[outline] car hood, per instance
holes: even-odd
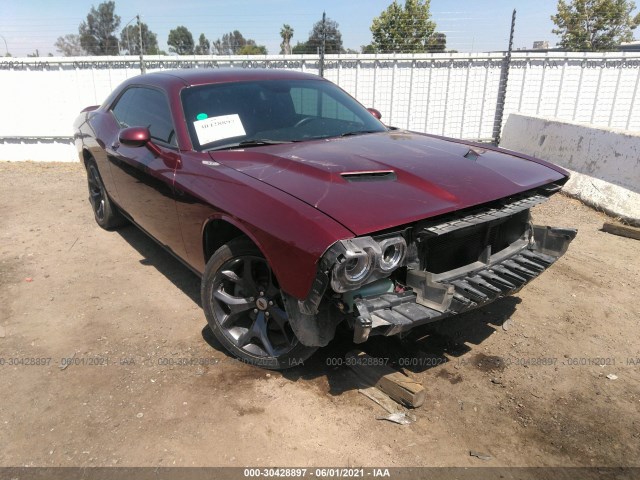
[[[337,221],[357,235],[362,235],[484,203],[537,187],[564,178],[563,170],[540,161],[463,143],[405,131],[392,131],[372,134],[226,151],[210,151],[212,159],[286,192],[311,205]]]

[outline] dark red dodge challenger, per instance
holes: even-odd
[[[576,234],[576,230],[532,225],[529,210],[559,190],[568,178],[566,171],[547,162],[497,148],[387,127],[379,121],[379,112],[365,108],[333,83],[312,75],[288,71],[231,69],[166,71],[127,79],[100,106],[86,108],[75,122],[75,144],[87,171],[90,200],[98,224],[107,230],[133,222],[202,277],[202,304],[212,332],[233,355],[254,364],[279,370],[299,363],[333,338],[337,324],[343,321],[352,329],[355,343],[365,342],[371,335],[393,335],[475,308],[518,290],[559,258]]]

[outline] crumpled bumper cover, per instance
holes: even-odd
[[[538,226],[533,226],[533,237],[536,242],[524,241],[516,242],[499,254],[492,256],[490,261],[477,263],[466,267],[436,275],[419,271],[410,271],[412,289],[401,293],[391,293],[373,297],[358,298],[355,302],[357,313],[354,329],[354,341],[358,343],[366,341],[371,334],[388,336],[405,332],[421,325],[443,319],[487,304],[497,299],[514,293],[543,272],[566,252],[568,245],[576,236],[578,230]]]

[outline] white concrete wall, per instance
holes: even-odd
[[[386,124],[418,131],[474,140],[492,140],[496,132],[495,121],[505,54],[499,52],[464,54],[327,55],[324,76],[339,85],[365,105],[380,109]],[[67,160],[73,157],[73,149],[59,138],[72,136],[72,122],[82,108],[101,103],[112,90],[124,80],[140,73],[139,58],[130,56],[119,57],[33,58],[0,58],[0,160]],[[589,123],[597,126],[640,130],[640,52],[572,53],[526,53],[514,52],[504,104],[503,123],[511,113],[548,116],[563,120]],[[146,57],[148,72],[185,68],[282,68],[317,74],[319,66],[317,55],[224,56]]]
[[[56,139],[20,138],[22,139],[0,139],[0,161],[28,161],[51,162],[75,162],[79,160],[78,153],[71,139],[62,138]]]
[[[600,128],[547,118],[511,114],[507,119],[500,146],[511,150],[518,151],[552,162],[571,171],[573,175],[564,188],[567,193],[580,199],[586,203],[601,209],[615,216],[621,217],[635,224],[640,224],[640,132]]]
[[[499,53],[467,54],[326,55],[325,78],[339,85],[365,105],[380,110],[387,124],[409,129],[471,139],[492,139],[503,55]],[[100,57],[0,59],[0,104],[4,113],[0,117],[0,138],[36,138],[72,136],[71,125],[81,108],[102,103],[109,93],[126,79],[140,74],[138,57]],[[185,68],[280,68],[319,74],[318,55],[229,56],[149,57],[145,60],[148,72]],[[3,158],[3,149],[0,143],[0,158]]]

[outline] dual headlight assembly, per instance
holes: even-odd
[[[330,250],[331,256],[335,256],[331,277],[331,286],[334,291],[340,293],[354,290],[377,279],[387,277],[397,268],[404,265],[407,249],[406,240],[401,236],[393,236],[376,240],[370,237],[360,237],[337,242]]]

